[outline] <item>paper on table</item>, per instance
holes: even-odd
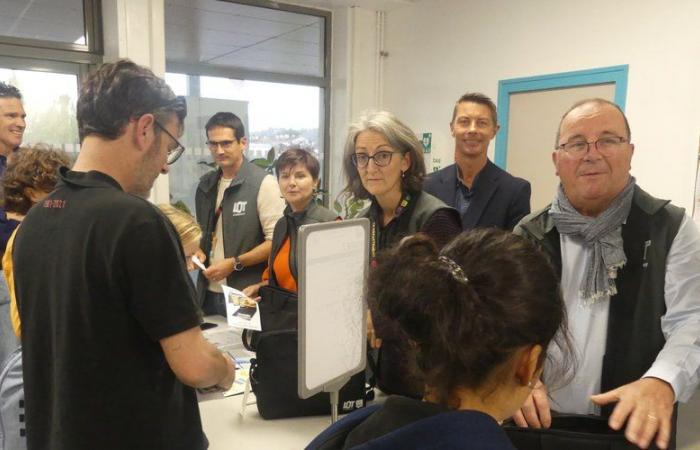
[[[223,394],[225,398],[226,397],[241,394],[244,392],[246,384],[249,380],[250,358],[236,358],[236,376],[233,384],[231,388]]]
[[[231,388],[225,391],[217,386],[213,386],[208,388],[198,388],[197,393],[198,401],[200,402],[219,399],[223,397],[226,397],[243,394],[249,381],[250,360],[249,356],[244,358],[234,358],[236,363],[236,373],[234,381]]]
[[[247,296],[240,291],[225,285],[221,285],[224,295],[227,314],[227,321],[229,325],[233,327],[261,331],[260,315],[257,302]]]

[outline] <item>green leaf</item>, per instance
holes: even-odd
[[[250,161],[250,162],[263,169],[268,170],[269,168],[269,163],[266,159],[262,158],[257,158]]]
[[[275,151],[274,147],[271,147],[267,154],[267,160],[271,167],[273,165],[275,158]]]

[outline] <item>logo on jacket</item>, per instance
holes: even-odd
[[[238,201],[233,204],[232,213],[233,216],[240,216],[245,215],[245,212],[247,201]]]

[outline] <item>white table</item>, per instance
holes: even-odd
[[[242,394],[231,397],[202,401],[199,404],[203,427],[210,443],[210,450],[230,450],[234,448],[257,449],[292,449],[296,450],[303,449],[313,438],[330,425],[330,415],[309,417],[272,420],[265,420],[259,415],[255,403],[247,406],[244,417],[240,414],[242,402]],[[224,318],[219,316],[207,316],[204,321],[218,324],[219,327],[204,331],[205,337],[210,334],[232,329],[227,326]],[[239,338],[235,344],[223,347],[232,355],[238,357],[254,355],[244,350]],[[254,400],[252,393],[248,403]]]
[[[210,442],[210,450],[253,449],[291,449],[298,450],[304,448],[313,438],[330,425],[330,416],[316,416],[312,417],[270,420],[264,420],[258,413],[255,405],[249,405],[245,412],[245,417],[240,416],[241,402],[241,396],[234,396],[223,399],[201,402],[199,406],[204,430]]]

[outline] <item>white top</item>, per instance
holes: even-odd
[[[669,383],[673,388],[677,401],[686,402],[694,392],[700,380],[700,232],[692,220],[686,215],[673,242],[668,255],[665,279],[665,300],[667,311],[661,319],[661,329],[667,341],[653,364],[643,377],[656,377]],[[561,284],[577,363],[576,372],[569,384],[557,389],[557,380],[545,380],[545,384],[551,385],[550,394],[553,409],[569,413],[599,413],[599,408],[592,403],[589,396],[600,392],[602,361],[605,352],[610,298],[605,298],[588,307],[582,306],[579,290],[586,259],[590,257],[591,250],[584,247],[576,237],[561,235],[562,275]],[[555,373],[551,366],[561,360],[561,355],[553,345],[550,349],[551,361],[546,362],[545,373]]]

